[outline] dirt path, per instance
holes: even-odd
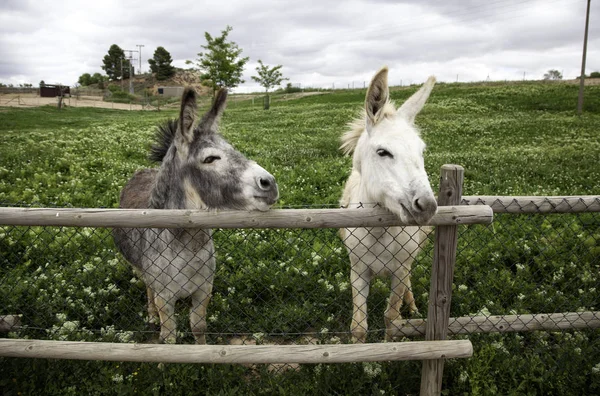
[[[132,104],[105,102],[98,96],[80,96],[79,98],[73,97],[68,97],[64,98],[63,103],[68,107],[90,107],[105,108],[125,110],[156,110],[156,107],[145,107],[139,104]],[[57,98],[44,98],[40,97],[35,94],[0,94],[0,107],[32,107],[48,105],[57,105]],[[324,92],[302,92],[284,95],[277,98],[277,100],[290,100],[299,98],[305,96],[324,94]],[[258,98],[262,99],[262,94],[239,94],[230,96],[229,100],[234,102]]]
[[[74,97],[67,97],[63,99],[63,103],[68,107],[89,107],[108,108],[124,110],[143,110],[143,106],[138,104],[126,104],[120,103],[104,102],[101,97],[93,96],[80,96],[78,99]],[[57,105],[57,98],[46,98],[40,97],[34,94],[0,94],[0,106],[15,107],[32,107],[48,105]]]

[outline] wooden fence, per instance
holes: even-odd
[[[424,394],[438,394],[441,389],[441,373],[444,358],[470,357],[473,353],[471,342],[466,340],[445,341],[448,321],[452,275],[444,269],[453,266],[456,249],[456,227],[461,224],[490,224],[493,218],[492,209],[486,205],[471,206],[442,206],[429,224],[438,227],[435,245],[435,267],[441,272],[432,277],[432,296],[438,296],[430,305],[430,316],[428,320],[427,341],[375,344],[345,345],[262,345],[258,346],[152,345],[0,339],[0,356],[82,359],[223,363],[330,363],[401,360],[433,360],[436,364],[424,367],[424,378],[435,378]],[[382,208],[364,209],[332,209],[274,210],[266,212],[206,212],[186,210],[59,209],[0,208],[0,224],[27,226],[169,227],[186,228],[200,227],[211,228],[321,228],[364,227],[403,225],[396,217]],[[460,166],[443,166],[441,180],[443,201],[455,205],[459,204],[463,170]],[[443,282],[435,281],[441,277]]]
[[[494,213],[575,213],[586,211],[600,212],[600,196],[575,197],[462,197],[463,168],[445,164],[441,172],[438,212],[430,224],[436,226],[428,319],[408,319],[402,331],[404,335],[425,335],[427,341],[342,345],[160,345],[0,339],[0,356],[127,361],[222,363],[336,363],[370,361],[423,360],[421,395],[440,394],[444,359],[470,357],[474,351],[469,340],[446,340],[448,334],[467,334],[479,332],[501,332],[600,327],[600,316],[598,312],[582,312],[562,314],[516,315],[511,316],[450,318],[451,291],[457,244],[457,225],[491,224]],[[0,225],[98,227],[219,228],[323,228],[368,227],[402,225],[395,216],[381,208],[363,209],[289,209],[264,212],[206,212],[187,210],[58,209],[38,208],[0,208]],[[15,314],[0,318],[5,330],[18,327],[20,318]]]

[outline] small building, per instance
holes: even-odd
[[[61,85],[54,85],[46,84],[40,87],[40,97],[51,97],[66,96],[70,96],[70,87]],[[62,90],[62,95],[61,93]]]
[[[180,86],[173,86],[169,87],[163,86],[164,87],[159,87],[157,88],[158,94],[159,95],[166,97],[180,97],[182,96],[184,91],[184,87]]]

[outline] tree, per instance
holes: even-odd
[[[551,69],[552,70],[548,70],[548,72],[544,74],[544,80],[562,80],[563,76],[562,77],[562,73],[557,70]]]
[[[92,85],[92,76],[88,73],[84,73],[79,77],[78,82],[81,86],[89,86],[91,83]]]
[[[129,60],[125,58],[125,53],[118,45],[114,44],[109,48],[108,54],[104,56],[102,69],[105,71],[110,81],[118,80],[124,78],[129,78]]]
[[[45,81],[43,80],[41,80],[39,84],[39,86],[40,88],[45,86]]]
[[[170,54],[163,46],[158,46],[154,53],[153,58],[149,59],[148,62],[150,65],[150,70],[155,73],[158,80],[165,80],[171,77],[175,74],[175,67],[171,65],[172,59]]]
[[[600,78],[600,73],[599,71],[595,71],[591,73],[590,74],[589,78]]]
[[[232,31],[232,27],[228,26],[222,32],[221,36],[213,38],[208,32],[205,32],[205,38],[208,44],[201,47],[206,51],[198,53],[198,58],[195,63],[198,70],[200,71],[202,80],[208,81],[213,89],[213,95],[219,87],[233,88],[245,82],[242,78],[242,73],[245,65],[250,57],[240,58],[242,51],[235,42],[227,41],[228,34]],[[186,63],[190,64],[194,62],[188,60]]]
[[[281,71],[282,65],[278,65],[271,68],[264,64],[261,59],[257,62],[260,64],[256,68],[258,75],[251,78],[265,88],[266,95],[265,96],[264,109],[268,110],[270,106],[269,91],[272,88],[280,85],[284,81],[289,79],[283,77]]]
[[[94,73],[91,77],[91,83],[94,84],[100,84],[106,81],[106,77],[99,73]]]

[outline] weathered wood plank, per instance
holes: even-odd
[[[428,308],[428,315],[426,325],[426,340],[446,340],[450,313],[450,308],[454,267],[456,259],[458,226],[454,225],[436,227],[435,233],[434,256],[432,267],[432,274]],[[440,186],[438,201],[438,206],[458,205],[461,199],[464,170],[460,165],[444,165],[441,169]],[[441,393],[444,363],[443,359],[423,361],[420,391],[421,395],[437,395]]]
[[[250,364],[273,363],[343,363],[361,361],[384,361],[437,359],[441,357],[450,358],[460,358],[472,356],[473,351],[471,342],[467,340],[447,341],[430,341],[366,344],[323,345],[178,345],[110,343],[0,339],[0,356],[15,357],[63,359],[181,363],[235,363]]]
[[[600,196],[498,196],[463,196],[461,202],[464,204],[472,205],[483,204],[491,206],[495,213],[511,213],[515,214],[528,213],[570,213],[593,212],[600,212]]]
[[[20,328],[21,324],[21,315],[0,315],[0,332],[8,332],[16,330]]]
[[[314,209],[276,209],[265,212],[251,211],[219,211],[139,209],[82,209],[60,208],[55,209],[43,208],[0,208],[0,225],[41,226],[121,227],[206,228],[333,228],[405,225],[393,214],[382,208]],[[460,206],[438,208],[438,212],[433,218],[429,225],[468,224],[490,224],[493,219],[492,209],[486,206]]]
[[[515,315],[462,317],[450,318],[449,322],[448,333],[454,335],[485,333],[499,333],[535,331],[559,331],[573,329],[579,330],[600,328],[600,311],[588,311],[584,312],[576,312],[541,314],[529,314]],[[423,336],[426,332],[426,319],[405,319],[399,333],[405,336]]]

